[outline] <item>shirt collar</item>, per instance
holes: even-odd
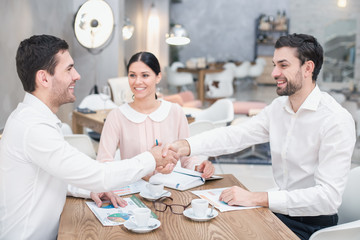
[[[124,104],[119,107],[119,109],[124,116],[129,120],[135,123],[140,123],[145,121],[147,117],[156,122],[160,122],[164,120],[168,115],[170,111],[171,107],[171,103],[162,99],[160,99],[161,102],[160,107],[153,112],[149,114],[145,114],[138,112],[132,108],[130,106],[128,103]]]
[[[320,103],[321,99],[321,92],[317,84],[315,87],[308,96],[300,107],[299,110],[302,109],[306,109],[314,111],[316,111]],[[284,107],[287,112],[293,113],[292,107],[288,96]]]
[[[48,120],[56,124],[57,124],[60,128],[62,124],[60,120],[50,109],[47,105],[35,96],[32,94],[26,92],[25,95],[23,102],[23,104],[28,105],[32,107],[37,111],[43,115],[45,115]]]

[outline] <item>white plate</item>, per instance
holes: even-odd
[[[207,218],[208,213],[209,215],[211,211],[211,208],[209,208],[207,209],[205,217],[201,217],[201,218],[194,216],[193,211],[193,209],[191,208],[187,209],[182,213],[186,216],[194,221],[207,221],[212,219],[216,217],[217,215],[218,217],[218,213],[214,208],[213,211],[213,216],[209,218],[208,216]]]
[[[124,225],[127,229],[136,233],[146,233],[154,230],[160,227],[161,223],[159,220],[152,218],[150,218],[149,221],[149,226],[156,224],[156,226],[152,228],[146,227],[137,227],[137,225],[133,222],[131,220],[127,220],[124,224]]]
[[[145,191],[141,191],[139,195],[144,198],[150,201],[153,201],[159,199],[161,197],[169,197],[171,196],[171,192],[166,190],[163,190],[162,194],[158,197],[156,197],[152,196],[148,190],[143,190]]]

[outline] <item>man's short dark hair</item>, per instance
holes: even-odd
[[[35,76],[37,71],[42,70],[46,70],[52,76],[55,72],[55,68],[57,64],[57,59],[55,56],[59,51],[64,50],[62,51],[68,50],[69,47],[66,41],[53,36],[47,35],[35,35],[31,37],[22,41],[19,46],[17,51],[16,58],[16,62],[17,72],[20,79],[23,85],[24,90],[30,93],[35,90]]]
[[[316,81],[318,75],[321,69],[323,62],[323,48],[318,42],[316,38],[310,35],[302,34],[297,34],[295,33],[290,35],[280,37],[275,44],[276,49],[284,47],[289,47],[297,49],[298,57],[301,62],[301,65],[310,60],[314,62],[315,65],[312,77],[312,81]]]

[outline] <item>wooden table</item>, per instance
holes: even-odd
[[[123,226],[104,227],[86,205],[84,199],[80,199],[68,197],[60,219],[60,224],[58,234],[58,240],[105,239],[173,239],[259,239],[269,240],[274,239],[278,240],[300,239],[267,208],[259,208],[219,213],[218,217],[206,222],[195,222],[182,215],[175,215],[168,209],[164,212],[158,212],[153,208],[152,203],[142,198],[136,194],[158,217],[161,224],[159,228],[151,232],[144,234],[140,234],[134,233],[128,230]],[[189,191],[196,190],[226,187],[236,185],[243,186],[232,174],[222,175],[225,179],[209,181],[204,185],[190,190],[182,192],[170,189],[174,203],[187,204],[193,199],[197,197]]]
[[[81,113],[77,111],[73,111],[72,118],[72,129],[74,134],[82,134],[83,132],[83,128],[86,127],[91,129],[96,132],[101,133],[106,118],[108,114],[112,109],[109,109],[105,110],[100,110],[93,114],[87,114]]]
[[[204,87],[205,75],[207,73],[216,73],[224,71],[224,69],[222,68],[178,68],[177,71],[180,72],[187,72],[198,75],[198,98],[203,102],[205,99],[204,93],[205,85]]]
[[[102,110],[96,111],[96,113],[91,114],[87,114],[81,113],[77,111],[73,111],[72,118],[72,130],[74,134],[82,134],[83,132],[83,128],[86,127],[91,129],[96,132],[101,133],[104,125],[105,120],[108,114],[112,109],[105,109],[107,110]],[[188,116],[187,117],[188,123],[190,123],[194,121],[194,117]]]

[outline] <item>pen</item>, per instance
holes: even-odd
[[[156,138],[156,146],[158,146],[158,140]]]

